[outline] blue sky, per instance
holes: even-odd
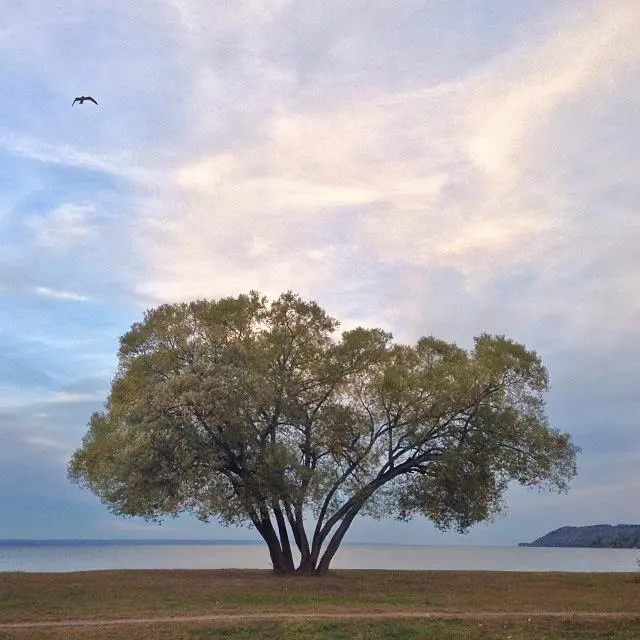
[[[380,325],[405,342],[430,334],[468,346],[481,331],[504,333],[538,351],[551,373],[548,413],[552,424],[573,434],[580,447],[579,474],[566,496],[511,489],[509,517],[474,528],[468,536],[439,533],[428,522],[358,521],[350,540],[438,544],[511,544],[532,539],[562,525],[640,522],[640,369],[640,182],[640,12],[636,0],[595,3],[569,0],[422,0],[259,1],[143,0],[133,3],[70,0],[54,7],[48,0],[25,0],[0,6],[0,313],[0,538],[95,537],[252,537],[252,533],[181,518],[159,527],[110,515],[96,498],[66,481],[65,464],[80,441],[91,413],[102,406],[115,370],[118,339],[145,310],[160,303],[243,293],[255,289],[272,297],[289,289],[316,300],[347,327]],[[100,104],[70,105],[76,95],[93,95]]]

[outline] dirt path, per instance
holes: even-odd
[[[98,620],[73,620],[0,623],[0,630],[36,628],[86,627],[109,626],[215,622],[236,624],[251,621],[261,621],[295,619],[324,620],[378,620],[411,619],[440,620],[446,619],[471,620],[520,620],[528,621],[541,618],[596,619],[614,620],[640,619],[640,612],[596,612],[580,611],[560,612],[556,611],[516,612],[400,612],[328,612],[324,613],[302,612],[298,613],[288,612],[273,612],[230,614],[217,614],[194,616],[186,616],[108,619]]]

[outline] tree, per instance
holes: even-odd
[[[358,514],[403,519],[424,514],[442,529],[454,527],[461,532],[504,511],[503,495],[510,481],[564,492],[575,473],[576,448],[569,435],[550,428],[544,413],[543,393],[548,388],[548,373],[536,354],[503,336],[480,335],[470,352],[429,336],[410,346],[393,343],[391,335],[379,329],[356,328],[337,336],[338,322],[316,305],[288,291],[272,303],[254,292],[239,297],[161,306],[150,311],[120,339],[119,365],[103,412],[93,413],[81,447],[73,454],[68,470],[71,479],[89,488],[116,514],[154,519],[189,511],[205,521],[215,517],[225,524],[251,523],[266,541],[275,573],[325,574],[348,528]],[[301,557],[296,569],[293,544]]]

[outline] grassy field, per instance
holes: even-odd
[[[142,624],[83,627],[11,629],[0,628],[0,639],[131,638],[135,640],[159,639],[276,638],[433,638],[439,640],[495,638],[507,640],[577,638],[640,639],[640,581],[635,574],[607,573],[579,574],[575,573],[336,571],[324,578],[276,577],[265,571],[207,570],[199,571],[112,571],[46,574],[0,573],[0,624],[34,621],[99,620],[177,616],[222,615],[239,617],[212,621],[159,622]],[[249,618],[260,613],[335,614],[336,620],[291,619],[263,620]],[[463,619],[398,618],[408,613],[459,615]],[[384,614],[385,618],[339,619],[344,614]],[[611,616],[587,619],[572,615],[576,612]],[[623,618],[612,615],[621,612],[634,615]]]
[[[493,622],[475,623],[467,621],[408,622],[389,619],[381,622],[306,621],[302,622],[288,621],[257,624],[201,625],[186,624],[135,626],[113,629],[79,629],[29,630],[0,632],[0,637],[14,640],[228,640],[431,640],[638,640],[640,636],[640,624],[628,622],[605,623],[601,622],[541,621],[534,624]]]

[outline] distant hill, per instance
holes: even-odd
[[[519,543],[520,547],[575,547],[598,548],[635,548],[640,549],[640,525],[621,524],[615,525],[599,524],[588,526],[576,527],[568,526],[562,527],[543,536],[530,543]]]

